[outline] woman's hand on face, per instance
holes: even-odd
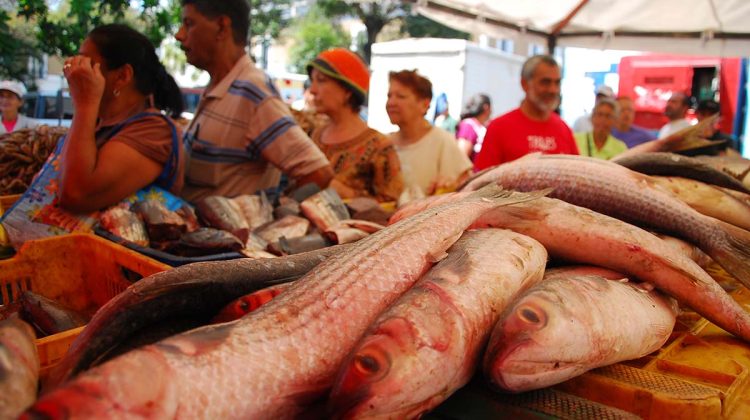
[[[99,63],[93,63],[89,57],[79,55],[67,58],[63,67],[63,71],[68,82],[70,94],[76,109],[80,109],[84,107],[91,107],[98,109],[100,103],[102,98],[105,86],[105,79],[101,71]]]

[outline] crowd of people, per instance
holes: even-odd
[[[458,120],[451,118],[445,93],[436,97],[434,119],[427,116],[434,95],[431,81],[414,70],[390,72],[386,111],[398,131],[383,134],[369,127],[360,112],[368,97],[370,73],[364,61],[352,51],[339,48],[321,52],[307,67],[306,101],[295,108],[313,108],[323,122],[307,133],[301,129],[269,78],[245,53],[249,13],[247,1],[182,0],[182,23],[176,36],[189,63],[209,73],[210,79],[193,118],[183,131],[171,121],[183,111],[178,87],[157,58],[153,47],[143,35],[123,25],[105,25],[91,31],[76,56],[65,59],[64,72],[76,111],[59,156],[61,165],[55,180],[56,207],[74,214],[94,212],[114,205],[145,188],[156,187],[190,202],[213,195],[234,196],[277,188],[283,178],[292,185],[314,184],[335,189],[342,198],[370,197],[383,202],[452,190],[475,171],[513,160],[530,153],[579,154],[608,160],[632,147],[658,138],[652,132],[634,125],[634,106],[632,98],[618,97],[606,86],[597,89],[595,107],[571,128],[559,116],[561,68],[552,56],[536,55],[525,61],[519,79],[525,95],[519,107],[491,120],[492,106],[489,96],[479,93],[468,99]],[[18,113],[26,89],[19,82],[0,82],[1,133],[33,126],[32,122]],[[689,96],[678,92],[668,100],[665,112],[670,121],[658,133],[660,139],[688,125]],[[698,119],[718,113],[718,104],[708,100],[698,106]],[[706,137],[725,139],[716,129]]]

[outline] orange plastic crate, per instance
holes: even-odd
[[[94,235],[84,234],[71,234],[26,242],[12,259],[0,261],[0,305],[6,305],[17,300],[23,291],[28,290],[54,300],[79,312],[91,314],[130,285],[133,281],[172,268],[164,264]],[[37,339],[42,375],[63,357],[72,342],[84,327]]]
[[[15,194],[17,195],[10,195],[0,196],[0,215],[1,215],[13,205],[21,196],[20,194]]]

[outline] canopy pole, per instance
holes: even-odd
[[[547,50],[549,55],[554,55],[554,51],[557,45],[557,36],[555,35],[549,35],[547,38]]]

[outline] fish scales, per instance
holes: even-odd
[[[545,279],[522,295],[507,309],[493,331],[484,359],[484,371],[491,384],[505,391],[520,392],[551,386],[579,375],[594,368],[641,357],[659,349],[669,337],[674,326],[678,309],[674,301],[655,290],[647,291],[634,283],[609,280],[596,273],[596,268],[580,267],[545,274]],[[627,278],[621,274],[612,278]]]
[[[701,214],[666,191],[660,188],[648,177],[611,162],[580,156],[558,155],[530,155],[518,160],[498,166],[468,183],[464,191],[470,191],[491,182],[496,182],[506,188],[525,190],[555,187],[549,196],[633,223],[642,224],[680,236],[693,242],[746,286],[750,287],[750,233],[736,227]]]
[[[0,321],[0,420],[9,420],[17,418],[25,409],[33,403],[36,397],[40,364],[35,341],[35,335],[32,327],[15,315],[7,319]]]
[[[352,417],[412,418],[433,408],[469,381],[476,367],[482,348],[501,312],[517,293],[541,280],[548,257],[544,247],[533,239],[507,230],[484,229],[466,232],[448,251],[448,256],[435,266],[376,320],[340,369],[329,404],[335,413]]]
[[[322,397],[332,383],[336,368],[371,321],[431,266],[472,222],[483,213],[497,206],[532,199],[539,195],[509,194],[494,186],[472,197],[415,216],[356,243],[349,254],[332,256],[293,285],[284,293],[252,314],[234,322],[201,328],[134,351],[86,372],[70,383],[42,398],[28,414],[35,414],[66,410],[81,418],[101,416],[104,412],[127,416],[218,418],[287,418],[299,414],[309,404]],[[148,372],[133,372],[130,367],[135,364],[149,365]],[[136,391],[134,387],[151,387],[150,392]],[[159,371],[161,380],[148,379]],[[128,376],[128,380],[112,380],[124,375]]]
[[[692,309],[715,324],[745,341],[750,342],[750,315],[734,300],[701,268],[681,250],[640,228],[609,216],[553,198],[543,197],[531,203],[520,203],[486,212],[472,227],[478,228],[487,227],[505,228],[530,236],[543,244],[551,256],[569,261],[596,265],[619,271],[650,283]],[[392,221],[401,220],[414,212],[429,208],[430,201],[411,203],[394,214]],[[443,202],[464,197],[470,192],[464,191],[442,198]]]

